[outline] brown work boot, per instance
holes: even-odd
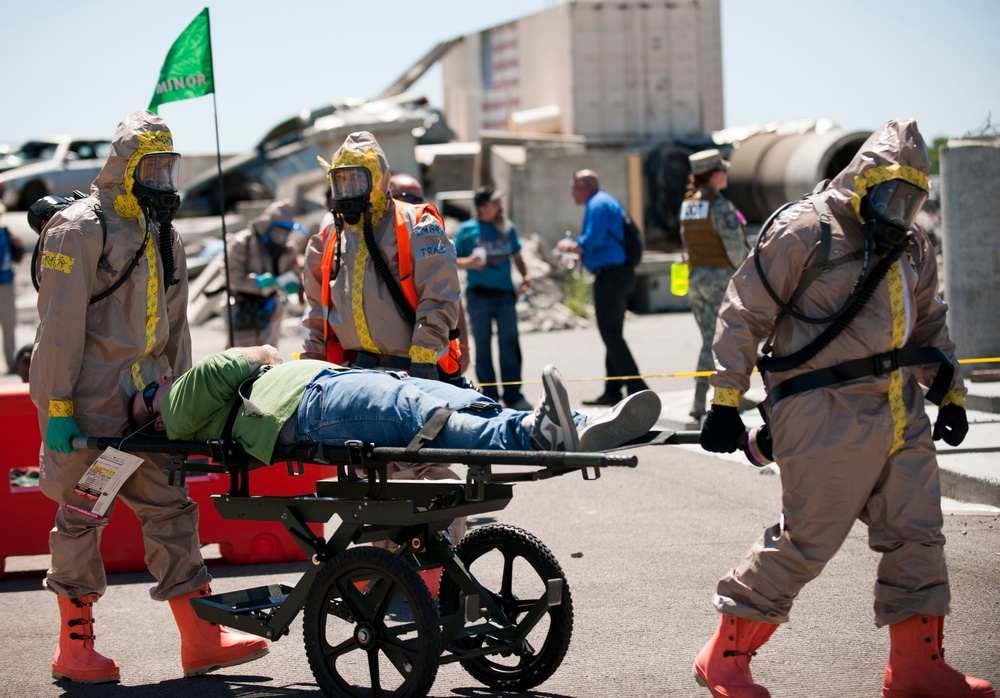
[[[268,643],[263,639],[240,635],[197,616],[189,600],[212,594],[208,584],[185,595],[169,599],[169,603],[181,636],[181,654],[184,676],[195,676],[258,659],[269,652]]]
[[[890,654],[885,671],[881,697],[889,698],[995,698],[995,690],[986,680],[967,676],[947,665],[944,660],[943,639],[943,616],[916,615],[889,626],[891,645]]]
[[[88,595],[70,599],[59,595],[58,600],[60,615],[60,634],[58,644],[52,661],[52,678],[57,679],[68,679],[82,683],[116,682],[120,680],[120,671],[118,663],[94,650],[94,622],[92,610],[93,597]]]
[[[758,648],[764,644],[777,628],[777,624],[761,623],[722,613],[717,631],[701,650],[694,663],[693,674],[700,685],[707,687],[715,698],[770,698],[770,694],[764,687],[754,683],[748,664]]]

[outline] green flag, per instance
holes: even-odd
[[[203,96],[214,92],[213,68],[209,24],[209,8],[206,7],[188,26],[170,48],[148,109],[156,114],[158,105],[168,102]]]

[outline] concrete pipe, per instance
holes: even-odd
[[[945,298],[949,305],[948,324],[959,358],[997,357],[1000,353],[1000,256],[1000,237],[996,233],[996,223],[1000,218],[1000,200],[997,196],[996,185],[1000,178],[1000,138],[984,136],[950,140],[940,151],[943,262]],[[965,375],[976,369],[995,368],[996,364],[985,365],[963,364]]]
[[[818,182],[834,177],[849,163],[871,132],[834,129],[823,133],[787,134],[770,132],[756,134],[738,143],[728,155],[732,164],[726,196],[731,199],[751,223],[761,223],[775,210],[786,202],[798,199],[812,191]]]

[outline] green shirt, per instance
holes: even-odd
[[[200,361],[173,384],[162,400],[161,410],[168,437],[173,440],[205,441],[220,438],[240,384],[261,370],[251,368],[244,356],[237,350],[231,349],[222,353],[212,355]],[[274,365],[254,383],[250,399],[263,413],[262,417],[245,417],[245,408],[241,407],[233,427],[233,437],[252,457],[269,464],[281,428],[296,412],[304,389],[319,372],[332,366],[326,362],[314,360],[299,360]]]

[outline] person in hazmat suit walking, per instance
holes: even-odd
[[[771,442],[757,439],[781,467],[782,519],[763,533],[741,564],[717,583],[714,603],[720,614],[717,632],[696,656],[694,676],[716,696],[761,697],[770,694],[752,680],[749,661],[788,616],[802,586],[819,575],[859,519],[867,526],[870,547],[880,554],[874,601],[875,624],[889,629],[891,647],[880,694],[886,698],[995,696],[988,682],[962,674],[943,661],[943,618],[949,613],[950,591],[945,557],[939,473],[933,440],[959,445],[968,431],[964,385],[946,323],[947,305],[937,296],[938,278],[934,251],[928,235],[912,224],[928,193],[929,154],[914,120],[892,120],[873,132],[844,170],[810,196],[780,211],[762,230],[753,251],[731,279],[720,312],[714,345],[713,403],[702,428],[701,445],[711,452],[733,452],[747,436],[736,408],[756,364],[762,372],[768,396],[765,405]],[[940,405],[933,427],[925,411],[925,399]]]

